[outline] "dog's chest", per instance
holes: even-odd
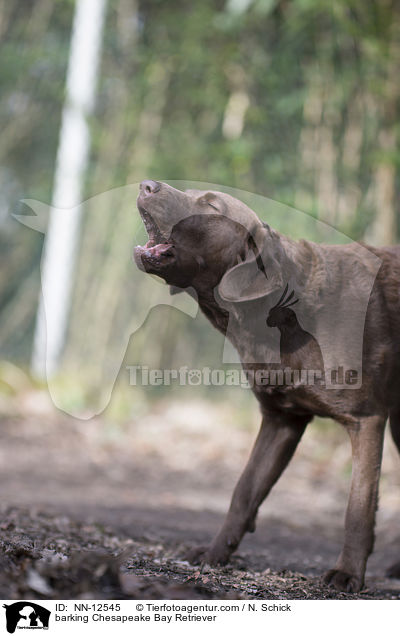
[[[266,406],[272,407],[278,410],[299,412],[300,411],[305,411],[309,412],[313,404],[311,396],[307,396],[307,389],[304,387],[300,387],[296,388],[291,386],[284,386],[263,388],[258,386],[254,386],[253,390],[258,400]]]
[[[321,386],[293,385],[285,384],[261,386],[257,381],[255,374],[252,389],[260,404],[268,409],[272,409],[289,413],[318,415],[322,417],[332,417],[335,412],[335,400],[329,399],[334,397],[332,392],[328,392]],[[274,370],[274,375],[270,376],[273,382],[281,380],[285,381],[285,375],[275,375],[276,370]]]

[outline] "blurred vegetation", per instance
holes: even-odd
[[[91,119],[92,151],[85,187],[85,199],[115,187],[138,182],[147,176],[163,180],[198,180],[254,192],[296,208],[328,223],[353,239],[364,239],[379,244],[398,240],[400,150],[398,146],[400,113],[400,4],[394,0],[250,0],[211,1],[109,0],[96,110]],[[12,220],[10,212],[28,212],[18,201],[26,197],[50,203],[74,4],[73,0],[20,0],[0,3],[1,68],[0,119],[2,132],[0,144],[0,344],[4,357],[24,367],[28,367],[40,284],[39,267],[43,237]],[[82,227],[79,257],[79,278],[75,286],[66,355],[72,350],[75,368],[87,367],[94,350],[106,344],[111,352],[125,313],[135,312],[135,299],[146,296],[146,289],[121,286],[122,273],[117,265],[117,255],[131,250],[135,225],[133,200],[128,206],[88,208]],[[151,314],[144,328],[132,340],[124,362],[148,364],[158,367],[220,365],[222,340],[201,315],[193,321],[174,309],[164,308]],[[294,222],[284,230],[293,235],[308,234]],[[133,302],[120,313],[121,303],[131,297]],[[123,265],[131,269],[130,253]]]

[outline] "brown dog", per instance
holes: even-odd
[[[135,248],[135,261],[140,268],[161,277],[172,286],[172,293],[185,289],[196,292],[200,307],[213,325],[227,336],[238,352],[262,410],[262,425],[248,463],[236,487],[223,527],[207,549],[199,549],[197,557],[211,564],[225,564],[246,532],[253,532],[258,508],[291,459],[306,427],[314,415],[333,418],[346,427],[352,444],[353,470],[345,526],[344,547],[334,568],[326,573],[325,581],[340,590],[355,592],[362,588],[367,559],[373,548],[375,517],[385,421],[389,415],[393,439],[400,451],[400,399],[397,384],[400,373],[400,251],[396,248],[367,248],[358,244],[335,246],[290,240],[264,225],[252,210],[231,195],[215,192],[179,191],[164,183],[148,180],[141,184],[138,207],[149,235],[147,246]]]

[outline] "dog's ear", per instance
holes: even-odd
[[[279,236],[266,225],[258,225],[256,229],[249,234],[245,259],[237,265],[228,270],[221,280],[218,289],[219,295],[223,301],[239,303],[257,300],[265,297],[281,288],[283,283],[283,279],[281,271],[282,263],[280,256],[281,248]]]

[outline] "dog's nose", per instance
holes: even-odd
[[[140,189],[147,194],[150,194],[155,193],[159,191],[161,187],[161,185],[159,182],[151,180],[143,180],[140,185]]]

